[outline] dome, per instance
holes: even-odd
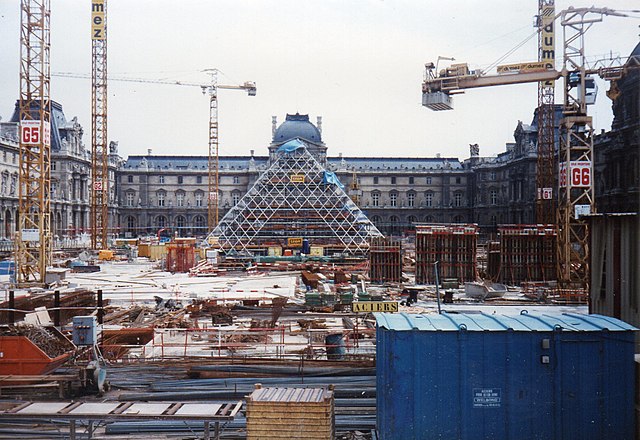
[[[317,127],[309,121],[309,116],[296,113],[295,115],[287,114],[285,121],[275,131],[272,142],[275,144],[281,144],[293,139],[297,138],[316,144],[322,144],[321,134]]]

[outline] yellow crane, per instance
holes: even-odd
[[[612,83],[612,89],[615,89],[615,81],[623,75],[623,64],[628,66],[634,63],[622,63],[620,59],[605,66],[588,68],[585,61],[584,34],[596,22],[602,21],[605,15],[626,17],[626,15],[607,8],[570,8],[557,15],[563,28],[563,68],[559,71],[543,61],[499,66],[497,74],[490,75],[483,71],[472,70],[464,63],[454,64],[438,72],[433,63],[426,63],[426,74],[422,86],[422,104],[433,110],[453,110],[453,94],[464,93],[465,89],[524,83],[553,81],[564,78],[564,102],[561,126],[563,134],[560,141],[558,156],[559,177],[557,182],[558,202],[557,219],[558,225],[557,276],[562,286],[566,288],[578,288],[587,293],[589,284],[589,252],[586,223],[579,218],[582,214],[595,212],[593,189],[593,137],[592,118],[587,115],[587,106],[594,99],[593,80],[590,76],[596,74]]]
[[[139,78],[115,77],[108,77],[108,81],[118,81],[182,86],[199,87],[203,94],[209,94],[209,126],[208,179],[208,227],[211,232],[217,224],[219,213],[218,203],[219,185],[219,169],[218,104],[218,90],[245,90],[249,96],[255,96],[257,91],[255,82],[247,81],[239,85],[217,84],[218,69],[208,69],[204,71],[211,76],[210,84],[205,84],[172,80],[159,80]],[[62,72],[55,72],[50,75],[57,77],[77,78],[85,79],[90,77],[85,74]]]
[[[50,204],[50,186],[51,144],[50,61],[50,0],[22,0],[20,5],[21,15],[21,40],[19,119],[19,158],[18,229],[16,239],[16,281],[19,286],[45,283],[47,267],[51,259]]]

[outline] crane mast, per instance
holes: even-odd
[[[536,222],[540,224],[556,224],[556,205],[554,196],[555,178],[555,129],[556,125],[555,110],[555,79],[538,82],[538,111],[537,116],[538,128],[536,179]],[[545,69],[555,69],[555,9],[554,0],[539,0],[538,15],[538,61],[543,63]]]
[[[92,0],[91,9],[92,71],[91,77],[92,83],[92,153],[91,162],[92,178],[90,192],[90,207],[91,243],[92,249],[106,249],[108,246],[107,242],[109,225],[108,216],[108,210],[110,190],[108,170],[109,157],[107,147],[107,55],[107,0]]]
[[[21,45],[19,119],[19,157],[18,228],[16,240],[16,281],[19,286],[25,286],[44,283],[51,255],[50,210],[50,140],[51,114],[50,91],[50,0],[21,0]]]

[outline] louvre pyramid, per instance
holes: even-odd
[[[340,250],[346,254],[360,254],[368,251],[368,238],[382,236],[378,229],[355,204],[346,193],[343,186],[333,172],[328,172],[309,152],[305,143],[295,138],[279,147],[274,160],[236,205],[228,211],[208,237],[208,242],[218,240],[219,248],[241,252],[273,245],[286,247],[288,238],[307,238],[311,244],[323,245]]]

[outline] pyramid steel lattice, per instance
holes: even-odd
[[[284,144],[277,150],[275,159],[234,207],[230,209],[207,238],[208,243],[217,240],[221,249],[248,252],[253,248],[283,243],[289,238],[306,238],[311,242],[341,248],[345,254],[362,254],[367,252],[369,247],[368,238],[383,236],[380,232],[344,191],[344,187],[333,173],[327,171],[308,150],[302,141],[295,139]]]

